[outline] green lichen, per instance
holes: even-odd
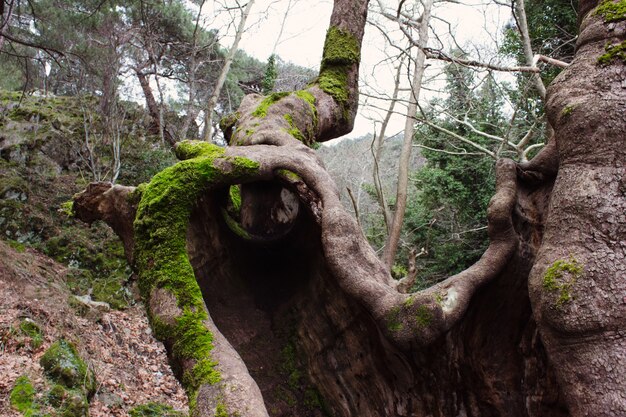
[[[36,407],[35,400],[35,390],[27,375],[18,377],[10,394],[9,398],[11,406],[22,413],[26,414],[33,411]]]
[[[433,317],[432,313],[426,306],[422,305],[418,307],[415,316],[415,322],[419,328],[424,328],[430,325],[432,321]]]
[[[561,259],[555,261],[551,266],[547,268],[543,278],[543,287],[546,291],[557,293],[556,306],[559,307],[568,302],[571,301],[572,297],[570,292],[575,282],[582,274],[583,270],[583,266],[572,257],[568,260]]]
[[[596,9],[594,13],[596,15],[600,15],[606,23],[621,21],[626,19],[626,0],[621,0],[617,1],[611,0],[603,0]]]
[[[608,65],[616,61],[626,63],[626,40],[618,44],[606,44],[605,49],[606,53],[599,57],[597,61],[598,65],[604,66]]]
[[[270,106],[282,99],[290,94],[289,92],[281,92],[277,93],[273,93],[263,99],[256,109],[253,111],[252,115],[256,117],[263,118],[267,116],[267,112]]]
[[[342,109],[344,113],[344,117],[347,117],[348,103],[350,92],[348,86],[348,73],[352,66],[360,61],[360,48],[358,40],[351,34],[336,27],[330,27],[327,33],[323,52],[323,56],[319,75],[317,83],[320,89],[332,96]]]
[[[390,331],[394,332],[401,331],[404,327],[400,319],[400,315],[401,309],[400,307],[393,307],[387,316],[387,326]]]
[[[156,335],[162,340],[174,341],[172,352],[178,362],[191,362],[196,364],[183,375],[182,381],[188,394],[192,411],[195,407],[197,391],[202,384],[216,384],[221,378],[210,355],[213,345],[213,336],[204,324],[208,318],[200,290],[186,252],[186,233],[191,212],[201,195],[216,184],[240,182],[256,172],[260,164],[245,158],[224,156],[224,149],[205,142],[183,141],[176,148],[177,156],[184,160],[158,173],[145,188],[138,208],[134,226],[136,241],[135,249],[137,266],[139,271],[139,288],[147,301],[155,289],[165,289],[174,296],[182,313],[172,326],[159,321],[156,317],[150,317]]]

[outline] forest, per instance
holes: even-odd
[[[626,416],[626,0],[328,0],[314,4],[301,0],[130,0],[0,0],[0,412],[7,417],[404,416]]]

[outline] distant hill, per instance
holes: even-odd
[[[350,139],[344,139],[332,145],[323,145],[318,149],[318,153],[324,162],[331,175],[335,180],[340,191],[343,204],[349,211],[354,212],[354,208],[347,190],[349,187],[357,203],[362,225],[366,230],[374,222],[381,221],[380,209],[374,197],[374,183],[373,178],[374,160],[372,150],[373,135],[367,135],[358,138]],[[396,192],[398,163],[400,157],[403,138],[400,134],[384,140],[383,154],[379,166],[381,180],[388,203],[393,204]],[[421,156],[417,148],[413,148],[410,169],[414,171],[422,167],[425,161]]]

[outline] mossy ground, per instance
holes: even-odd
[[[17,379],[11,391],[9,400],[13,408],[26,415],[36,410],[35,397],[36,392],[28,376],[24,375]]]
[[[129,413],[130,417],[186,417],[185,414],[175,410],[171,407],[167,405],[156,403],[149,403],[147,404],[139,405],[130,410]]]
[[[77,295],[91,293],[92,299],[109,303],[114,308],[125,308],[132,299],[128,287],[131,271],[126,262],[121,243],[109,227],[98,221],[89,228],[71,217],[71,207],[67,204],[75,193],[82,190],[91,179],[78,152],[84,140],[84,111],[96,108],[97,97],[38,97],[0,90],[0,136],[15,139],[17,144],[4,149],[0,155],[0,234],[13,247],[37,249],[71,268],[67,278],[71,290]],[[147,135],[142,125],[144,118],[142,110],[126,102],[125,137],[122,147],[122,169],[119,181],[128,184],[137,184],[148,179],[175,160],[173,152],[160,146],[158,139]],[[110,145],[97,148],[100,162],[104,164],[109,159]],[[92,133],[95,138],[101,136],[102,126],[99,118],[94,115]]]
[[[89,408],[88,399],[95,393],[96,382],[92,372],[78,354],[73,345],[63,339],[52,345],[40,359],[47,380],[36,388],[26,375],[19,377],[15,382],[10,395],[10,402],[12,407],[22,413],[24,417],[87,417]],[[36,390],[44,390],[39,394]]]

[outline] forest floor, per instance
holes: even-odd
[[[184,392],[169,367],[164,346],[153,337],[142,304],[136,304],[120,311],[93,304],[76,302],[65,284],[68,268],[30,248],[13,248],[0,239],[0,417],[18,417],[22,415],[12,408],[9,400],[11,391],[18,376],[27,375],[36,389],[37,401],[45,406],[45,395],[50,386],[39,363],[40,358],[51,344],[62,338],[73,343],[82,358],[95,373],[97,381],[97,392],[90,402],[89,416],[94,417],[125,417],[134,406],[154,402],[170,406],[179,411],[187,413],[187,400]],[[23,322],[33,322],[40,330],[39,335],[23,331]]]

